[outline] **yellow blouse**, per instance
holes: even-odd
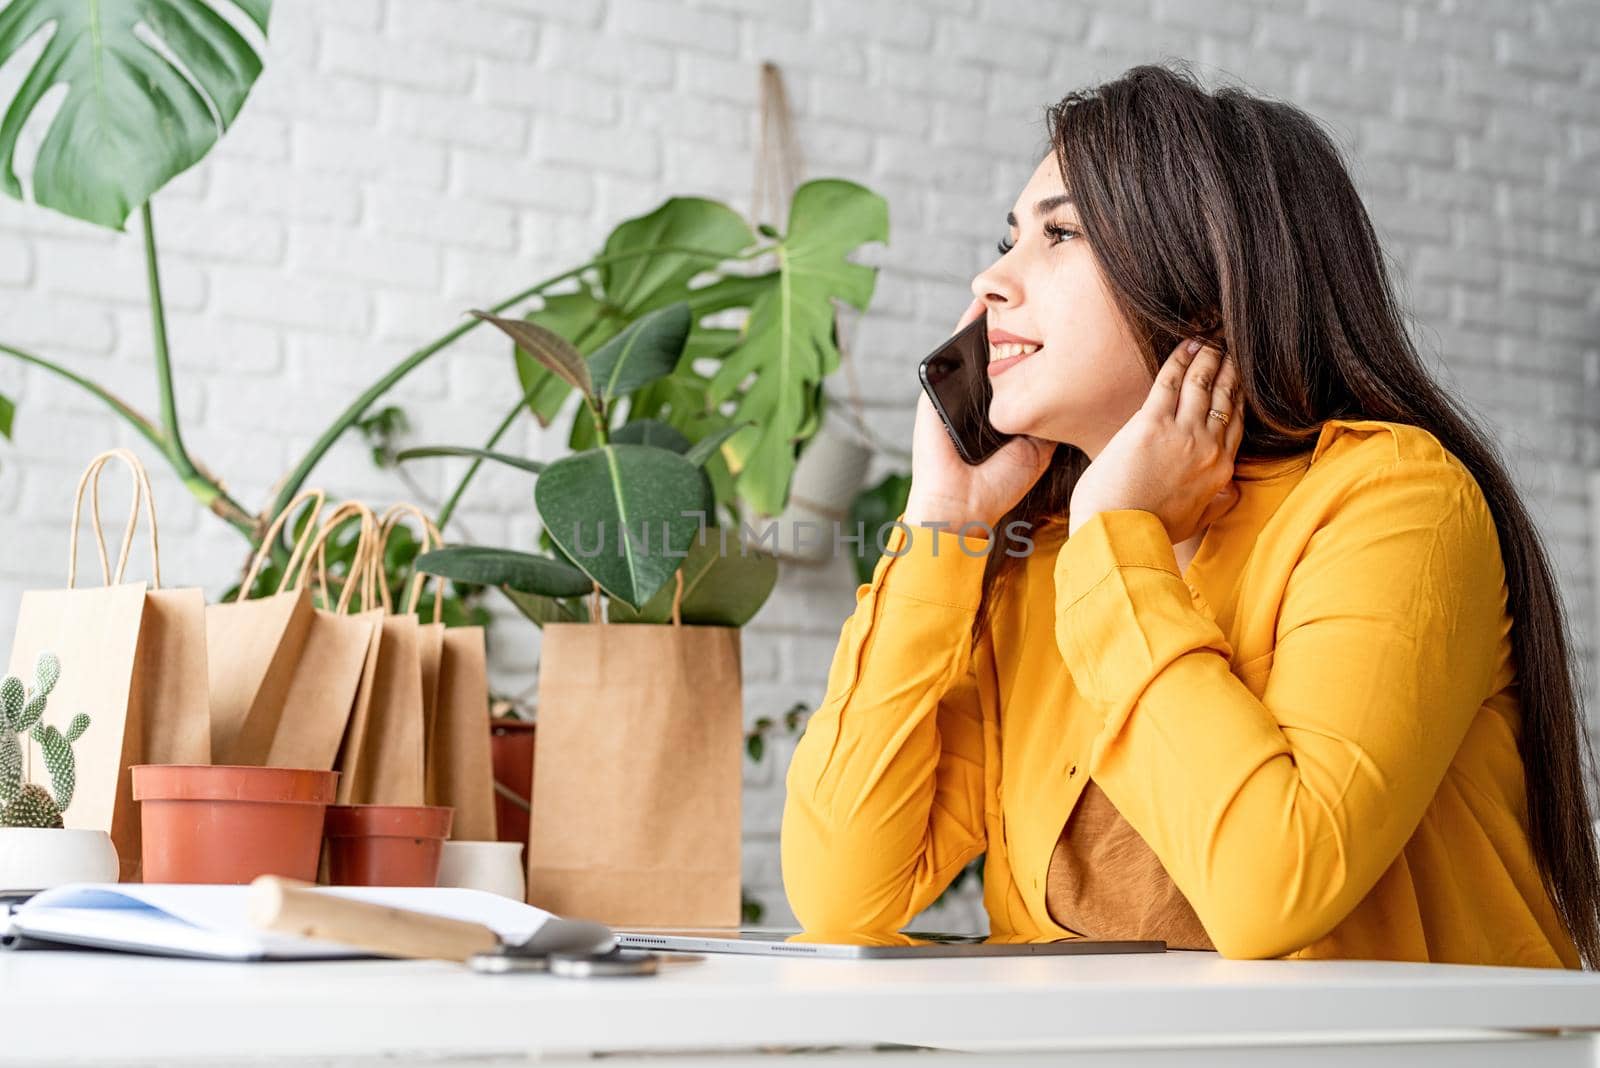
[[[1154,514],[1128,509],[1097,514],[1068,539],[1060,522],[1032,532],[1034,550],[998,597],[987,631],[971,642],[988,538],[898,526],[841,632],[823,702],[812,716],[788,770],[781,867],[790,904],[808,932],[896,932],[929,905],[968,862],[986,852],[984,899],[994,936],[1016,940],[1072,937],[1045,908],[1046,870],[1065,821],[1090,776],[1154,850],[1224,956],[1367,958],[1577,967],[1580,959],[1541,884],[1527,832],[1518,704],[1502,558],[1492,517],[1472,475],[1427,431],[1398,423],[1330,420],[1308,454],[1236,466],[1241,501],[1208,529],[1186,573]]]

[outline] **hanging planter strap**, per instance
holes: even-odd
[[[146,470],[136,455],[126,448],[115,448],[101,453],[92,459],[77,484],[69,533],[69,552],[67,587],[74,589],[77,575],[77,547],[83,497],[89,491],[91,506],[91,522],[105,586],[122,583],[142,506],[148,515],[153,589],[161,589],[158,534],[153,495]],[[99,495],[99,478],[104,467],[113,458],[121,460],[129,469],[133,477],[133,499],[114,573],[109,562],[102,523]]]

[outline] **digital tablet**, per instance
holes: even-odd
[[[933,932],[909,932],[892,936],[866,936],[848,941],[824,938],[791,930],[751,928],[734,931],[729,929],[616,931],[618,946],[667,952],[719,953],[842,959],[869,959],[1014,956],[1061,956],[1166,952],[1165,941],[1068,939],[1042,942],[1008,942],[977,935],[963,935]]]

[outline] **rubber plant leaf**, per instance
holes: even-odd
[[[714,505],[710,486],[702,469],[684,457],[659,447],[624,443],[601,446],[550,463],[534,487],[534,501],[546,531],[565,556],[585,572],[610,595],[636,607],[648,601],[676,571]]]
[[[669,424],[656,419],[632,420],[612,430],[610,437],[612,443],[642,444],[665,448],[675,453],[684,454],[691,448],[691,441],[680,431]]]
[[[574,292],[546,296],[540,309],[525,315],[525,320],[543,327],[567,339],[582,353],[591,353],[627,325],[625,321],[609,312],[605,305],[586,286]],[[517,374],[530,410],[541,426],[548,427],[573,389],[568,382],[554,374],[527,351],[514,344],[513,353]]]
[[[501,317],[476,309],[470,311],[475,318],[490,323],[511,338],[517,347],[531,354],[535,360],[572,387],[578,389],[588,396],[594,397],[594,389],[587,362],[582,354],[568,340],[552,330],[531,321]]]
[[[415,565],[418,571],[465,583],[506,587],[549,597],[576,597],[592,592],[592,583],[581,571],[560,560],[512,550],[488,547],[453,546],[418,555]]]
[[[604,401],[613,401],[672,373],[682,354],[692,326],[691,310],[686,302],[679,301],[643,315],[587,358],[595,390]]]
[[[43,133],[31,170],[31,200],[75,218],[116,230],[163,185],[199,161],[235,121],[263,66],[255,44],[237,29],[234,22],[248,22],[265,35],[271,0],[13,0],[0,6],[0,67],[43,37],[43,46],[7,102],[0,99],[0,187],[16,199],[29,199],[18,172],[19,135],[48,100],[61,100]]]
[[[777,581],[779,569],[778,558],[755,547],[741,544],[736,530],[708,525],[690,548],[682,568],[684,583],[679,615],[682,623],[737,627],[745,625],[765,603]],[[608,621],[618,623],[666,623],[671,621],[671,608],[676,582],[669,582],[638,610],[613,599],[609,605]]]
[[[528,593],[503,585],[500,590],[524,616],[541,628],[547,623],[558,622],[587,622],[589,618],[586,600],[579,598],[569,600]]]

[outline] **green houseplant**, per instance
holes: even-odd
[[[62,359],[6,342],[0,326],[0,353],[81,389],[134,430],[170,465],[197,501],[244,537],[241,572],[259,548],[273,517],[301,490],[330,449],[345,435],[393,425],[383,400],[398,383],[482,324],[470,318],[402,357],[343,407],[256,508],[234,499],[223,476],[191,453],[184,436],[166,324],[152,197],[170,180],[201,160],[236,121],[262,69],[261,40],[267,34],[272,0],[102,0],[87,7],[67,0],[13,0],[0,8],[0,64],[44,41],[9,98],[0,97],[0,187],[9,195],[118,232],[137,214],[143,247],[158,411],[148,414]],[[822,422],[822,379],[838,366],[833,300],[865,308],[874,285],[874,271],[844,258],[867,241],[887,241],[887,209],[881,198],[850,182],[823,179],[795,190],[785,233],[751,225],[726,206],[704,198],[677,197],[613,230],[597,255],[489,304],[490,315],[519,315],[564,337],[588,355],[649,313],[683,301],[692,315],[679,366],[630,393],[622,426],[601,427],[581,405],[569,442],[579,454],[615,430],[617,444],[657,444],[676,432],[691,447],[732,426],[702,463],[712,494],[711,515],[732,517],[738,505],[768,516],[781,513],[797,456]],[[482,450],[489,451],[527,414],[547,424],[576,387],[525,349],[512,350],[517,389]],[[641,575],[612,606],[611,619],[660,619],[664,602],[637,599],[656,571]],[[62,90],[60,105],[48,120],[33,164],[18,159],[19,133]],[[535,595],[518,606],[538,620],[549,610],[561,621],[584,611],[581,598]],[[692,578],[680,606],[699,619],[699,591],[727,591],[728,582],[703,585],[687,563],[672,576]],[[287,530],[258,578],[258,591],[275,587],[292,532]],[[483,460],[476,456],[439,511],[445,527]],[[395,584],[417,546],[400,545],[384,560]],[[354,554],[349,540],[329,547],[334,572]],[[15,409],[0,395],[0,435],[10,436]],[[444,609],[447,622],[475,621],[457,599]],[[563,563],[547,533],[544,547]]]
[[[435,550],[417,558],[418,569],[458,581],[497,587],[537,626],[555,622],[666,622],[676,595],[682,621],[739,627],[757,611],[776,581],[777,560],[761,552],[724,553],[715,520],[716,500],[707,465],[743,424],[726,422],[694,442],[670,424],[650,417],[613,425],[612,413],[622,398],[647,390],[674,371],[683,359],[692,321],[688,305],[681,301],[649,313],[585,357],[563,337],[536,323],[482,315],[580,395],[582,406],[574,422],[588,422],[596,444],[549,463],[475,448],[436,446],[405,450],[400,460],[459,454],[504,464],[536,476],[532,495],[551,553],[544,555],[493,547],[462,546]],[[609,612],[601,612],[602,594],[609,600]]]
[[[118,874],[118,854],[104,831],[64,829],[63,815],[71,804],[76,782],[73,746],[90,726],[90,717],[82,712],[74,716],[65,730],[45,721],[48,699],[62,673],[58,658],[47,651],[37,658],[31,688],[11,674],[0,680],[0,891],[30,891],[74,881],[115,881]],[[26,772],[29,738],[40,749],[51,784],[50,790],[29,780]]]
[[[782,245],[775,273],[723,278],[679,296],[692,277],[686,266],[648,262],[628,275],[678,280],[633,303],[634,320],[620,329],[593,311],[597,302],[618,302],[604,280],[574,300],[590,311],[584,326],[564,316],[573,306],[554,302],[523,320],[477,312],[514,342],[529,405],[545,417],[576,393],[568,455],[547,461],[495,451],[500,429],[482,446],[432,446],[402,451],[401,462],[448,455],[504,464],[533,477],[532,500],[542,527],[541,554],[491,546],[458,546],[423,554],[417,568],[458,581],[498,587],[544,634],[528,861],[529,899],[554,910],[623,924],[712,926],[738,924],[742,723],[738,631],[764,604],[777,578],[777,561],[728,530],[744,505],[768,516],[782,510],[800,447],[822,419],[820,379],[838,364],[832,299],[867,306],[875,274],[844,259],[866,235],[884,236],[888,219],[881,199],[850,183],[827,180],[796,190],[788,235],[762,232]],[[749,295],[759,289],[741,330],[712,327],[705,319]],[[770,345],[784,357],[770,363],[751,357]]]
[[[226,480],[190,453],[183,434],[167,333],[151,196],[205,156],[237,119],[263,67],[256,34],[267,35],[271,0],[102,0],[88,7],[68,0],[14,0],[0,9],[0,64],[43,37],[46,43],[9,99],[0,99],[0,186],[6,194],[118,232],[137,213],[143,240],[159,413],[152,417],[62,361],[0,340],[0,353],[53,375],[88,393],[141,435],[174,470],[199,503],[245,536],[247,564],[271,523],[342,435],[369,428],[392,387],[481,325],[471,318],[401,358],[347,404],[276,484],[271,499],[252,509],[227,492]],[[795,192],[788,234],[753,229],[738,213],[708,198],[678,197],[612,231],[598,255],[490,304],[492,314],[522,311],[589,352],[650,311],[686,299],[696,316],[690,349],[720,364],[713,372],[669,375],[636,401],[698,440],[708,428],[691,426],[691,411],[721,404],[752,425],[726,446],[734,470],[712,463],[709,472],[719,501],[736,492],[766,514],[778,514],[798,450],[820,422],[821,379],[837,365],[829,297],[865,306],[874,283],[871,269],[843,261],[843,252],[888,236],[883,200],[848,182],[818,182]],[[521,351],[511,361],[521,385],[485,448],[491,448],[524,413],[548,423],[572,387]],[[66,93],[47,125],[27,183],[18,159],[19,135],[29,118],[60,88]],[[705,316],[747,310],[744,328],[700,326]],[[440,509],[443,528],[478,468],[470,468]],[[12,430],[13,403],[0,396],[0,435]],[[572,429],[574,448],[590,443],[594,429],[579,422]],[[264,589],[277,580],[270,567],[258,579]],[[287,557],[287,544],[273,547],[278,565]]]

